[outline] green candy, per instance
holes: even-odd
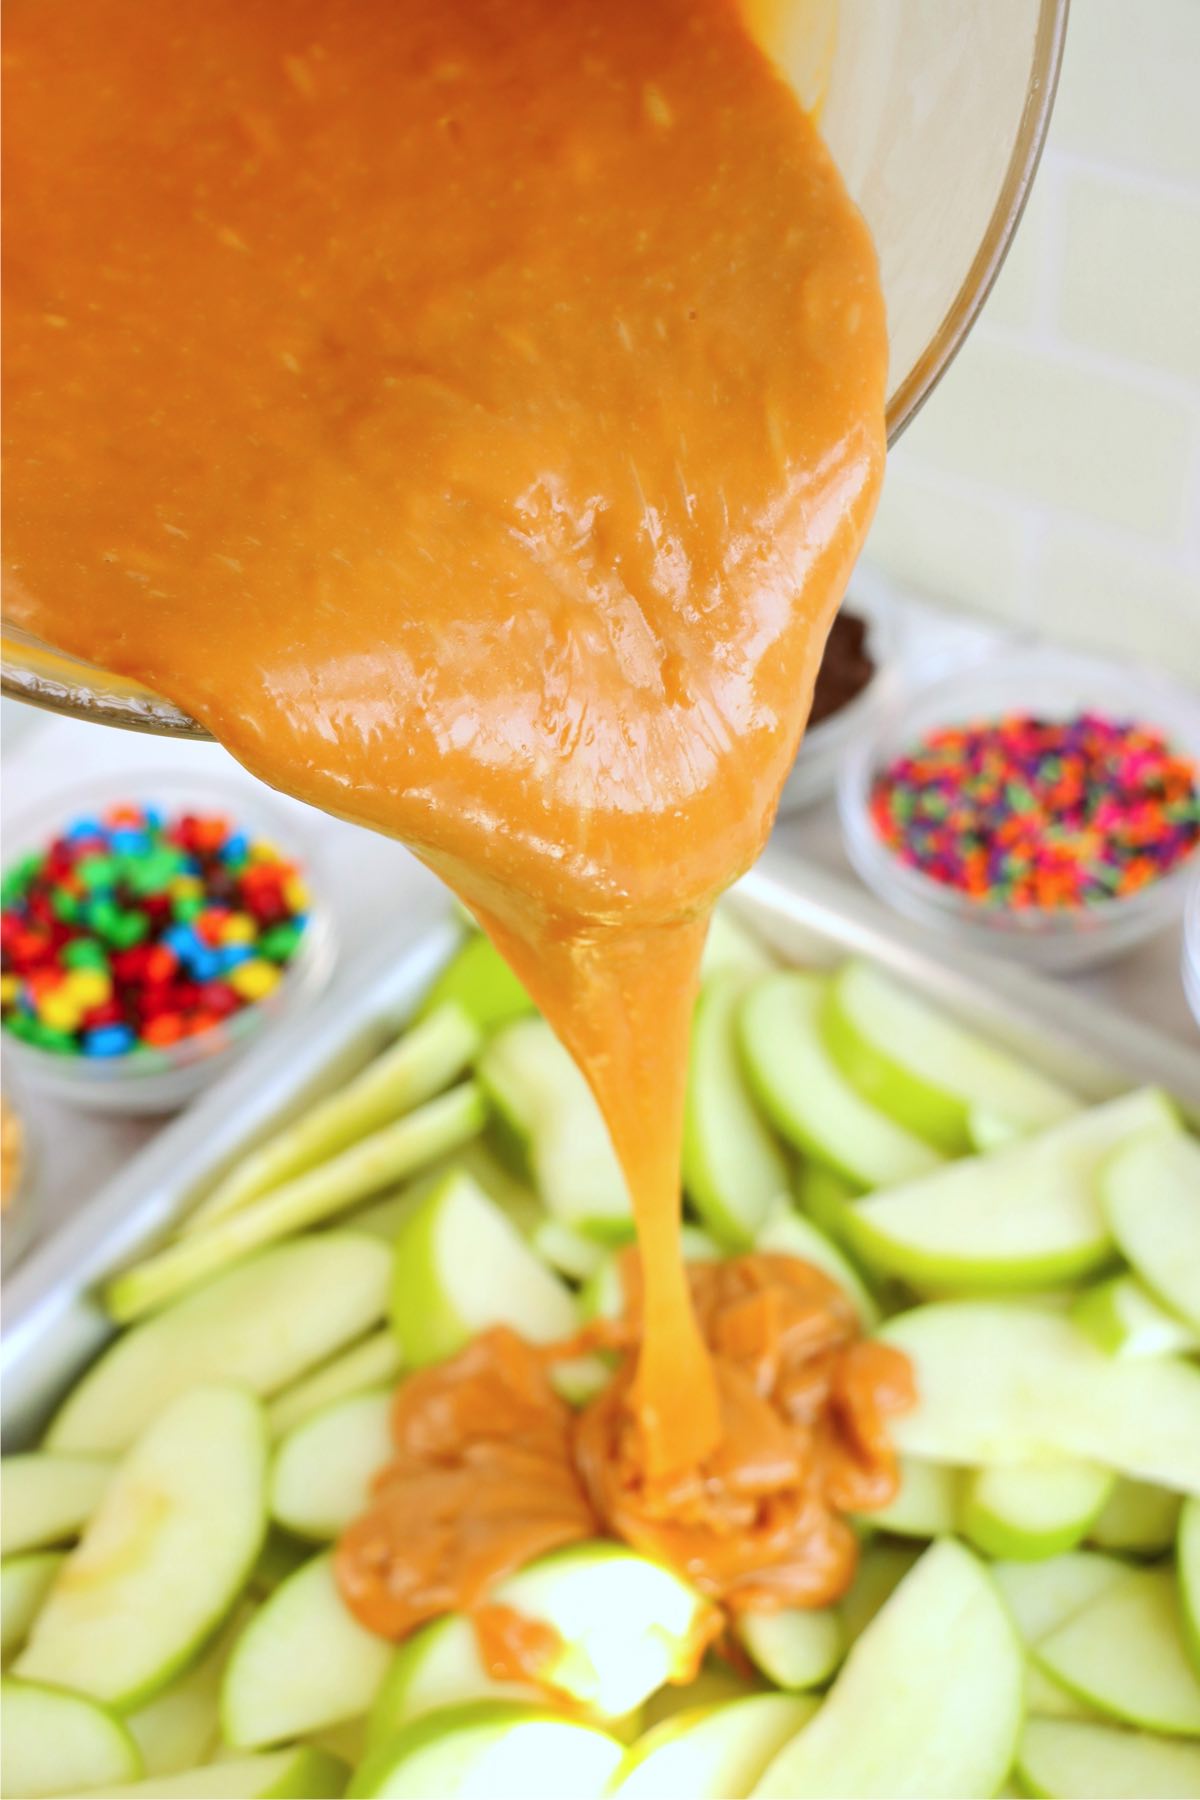
[[[301,928],[289,923],[275,926],[268,930],[261,938],[256,948],[261,956],[278,963],[286,962],[293,954],[301,936]]]
[[[82,858],[76,866],[75,874],[89,892],[94,892],[113,887],[120,873],[118,858],[106,855],[93,855]]]
[[[150,927],[148,919],[140,912],[127,911],[118,913],[104,934],[117,949],[131,948],[142,942],[149,933]]]
[[[78,938],[68,943],[62,953],[64,964],[70,969],[93,968],[105,970],[109,969],[109,957],[102,945],[90,938]]]
[[[37,853],[28,853],[17,862],[0,883],[0,903],[7,907],[15,904],[23,899],[33,881],[41,869],[43,858]]]
[[[174,903],[172,909],[173,918],[177,921],[183,923],[189,923],[206,910],[207,901],[202,896],[188,896],[177,899]]]

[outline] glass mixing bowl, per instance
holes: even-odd
[[[1003,262],[1034,176],[1050,113],[1065,33],[1067,0],[816,0],[741,0],[750,27],[821,124],[822,131],[875,236],[889,315],[891,372],[887,430],[893,442],[928,396],[965,337]],[[3,690],[13,697],[99,722],[179,735],[207,735],[179,709],[137,685],[55,652],[6,625],[3,643]]]

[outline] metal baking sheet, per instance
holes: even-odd
[[[462,935],[450,914],[444,923],[415,937],[403,931],[359,958],[312,1008],[255,1048],[200,1101],[164,1130],[60,1230],[31,1252],[6,1283],[0,1358],[5,1448],[16,1447],[37,1430],[59,1397],[111,1331],[90,1293],[107,1274],[152,1246],[226,1168],[270,1130],[349,1077],[395,1034]],[[853,952],[873,958],[955,1014],[1094,1100],[1146,1081],[1171,1090],[1191,1117],[1200,1120],[1200,1053],[1043,979],[946,944],[890,913],[865,893],[797,859],[772,852],[735,888],[730,901],[787,961],[822,966]]]

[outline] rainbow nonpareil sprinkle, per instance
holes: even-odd
[[[1089,712],[1058,720],[1023,713],[931,730],[875,779],[869,808],[876,833],[903,863],[982,905],[1057,911],[1090,907],[1138,892],[1186,860],[1200,844],[1200,770],[1153,726]]]

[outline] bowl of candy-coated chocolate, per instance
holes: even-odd
[[[980,656],[913,688],[884,713],[842,767],[838,805],[847,853],[862,879],[895,909],[952,940],[1051,972],[1077,970],[1113,959],[1182,916],[1186,886],[1200,859],[1200,711],[1192,696],[1155,672],[1065,650],[1020,646]]]
[[[88,1110],[149,1114],[175,1110],[201,1091],[265,1027],[301,1005],[327,980],[334,956],[333,934],[309,846],[298,843],[296,825],[251,790],[152,774],[77,787],[7,825],[0,902],[0,1022],[6,1052],[26,1085]]]

